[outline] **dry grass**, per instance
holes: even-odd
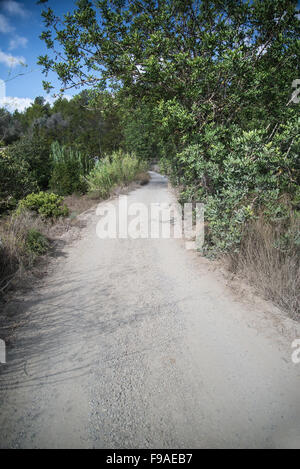
[[[64,202],[62,203],[66,204],[69,209],[70,217],[73,218],[94,206],[96,202],[99,198],[98,194],[92,194],[82,195],[72,194],[74,195],[67,196],[64,198]]]
[[[0,300],[3,299],[7,292],[13,290],[31,285],[34,278],[39,278],[44,275],[46,266],[49,259],[49,255],[56,255],[56,247],[60,245],[61,239],[66,237],[69,241],[77,238],[81,229],[84,224],[76,216],[70,217],[62,217],[51,220],[44,219],[32,212],[28,211],[23,211],[19,214],[14,213],[10,216],[0,219]],[[48,242],[49,251],[43,254],[31,251],[26,243],[28,233],[33,230],[42,234]],[[87,209],[84,201],[77,201],[74,195],[72,207],[76,206],[78,213]]]
[[[230,267],[234,272],[241,273],[253,285],[262,293],[264,297],[271,300],[278,305],[288,311],[293,318],[300,319],[300,255],[299,240],[297,244],[297,237],[299,237],[299,221],[295,217],[291,217],[288,230],[286,226],[277,225],[275,227],[267,223],[261,218],[254,222],[248,227],[242,242],[241,248],[239,253],[230,255]]]
[[[17,278],[21,278],[24,274],[24,272],[32,266],[37,256],[26,248],[26,237],[30,229],[31,230],[35,230],[47,237],[48,235],[48,224],[43,221],[40,217],[34,215],[28,211],[25,211],[18,215],[12,215],[2,220],[0,226],[0,238],[1,242],[0,251],[0,294],[4,292]]]

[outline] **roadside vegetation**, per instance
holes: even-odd
[[[32,269],[37,257],[46,253],[50,246],[48,235],[48,226],[40,216],[34,215],[31,211],[23,210],[17,214],[14,213],[1,220],[0,229],[0,236],[1,240],[0,251],[0,297],[8,290],[10,286],[26,276],[26,271]]]
[[[0,109],[0,128],[3,138],[0,146],[0,296],[32,270],[39,258],[48,252],[51,247],[56,225],[58,233],[64,229],[68,230],[78,214],[95,204],[98,200],[109,197],[117,186],[123,186],[135,181],[142,183],[148,180],[147,163],[134,155],[125,151],[125,145],[121,130],[121,114],[112,107],[112,97],[107,93],[101,93],[96,100],[85,91],[70,100],[59,99],[50,107],[43,98],[36,98],[33,104],[24,112],[10,114],[4,109]]]
[[[141,182],[148,179],[145,175],[146,165],[145,161],[137,158],[134,154],[124,153],[122,151],[118,151],[109,156],[106,157],[98,162],[86,178],[87,185],[90,192],[98,194],[100,198],[105,198],[109,196],[114,188],[122,184],[128,184],[137,179]]]
[[[267,297],[286,309],[295,317],[300,318],[299,282],[300,254],[299,223],[300,194],[299,190],[300,174],[299,162],[300,136],[299,97],[296,92],[296,80],[300,78],[300,18],[296,0],[210,1],[187,0],[183,2],[168,0],[158,2],[103,0],[95,5],[81,0],[67,17],[59,19],[51,8],[46,8],[42,15],[46,26],[41,36],[50,52],[38,58],[44,73],[55,72],[61,81],[63,90],[75,86],[85,86],[86,90],[70,101],[59,99],[51,108],[39,98],[24,114],[2,115],[7,123],[1,133],[6,147],[0,163],[5,183],[1,189],[1,208],[11,209],[29,193],[50,190],[60,195],[90,192],[105,198],[116,184],[131,181],[134,173],[144,171],[144,161],[159,159],[161,168],[180,191],[180,202],[193,201],[204,202],[206,223],[205,256],[228,259],[231,270],[244,276]],[[46,91],[51,91],[51,82],[44,81]],[[68,60],[59,61],[63,50]]]

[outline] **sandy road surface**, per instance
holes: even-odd
[[[96,236],[97,215],[94,209],[86,215],[87,224],[80,239],[66,246],[42,284],[7,307],[4,313],[22,321],[9,347],[6,365],[0,365],[0,447],[45,448],[73,447],[118,448],[147,447],[151,448],[234,447],[300,447],[300,366],[291,362],[291,340],[300,336],[298,324],[281,318],[291,333],[280,333],[281,316],[267,312],[232,294],[220,277],[193,252],[186,251],[180,240],[119,239],[101,240]],[[128,200],[146,203],[171,201],[165,178],[153,173],[151,183],[130,193]]]

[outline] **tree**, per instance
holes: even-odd
[[[30,171],[29,165],[23,158],[17,157],[6,150],[0,150],[0,174],[1,178],[0,195],[0,213],[16,207],[17,201],[33,191],[38,189],[37,185]]]
[[[65,88],[79,85],[100,86],[119,81],[129,94],[138,98],[145,95],[169,99],[176,97],[185,107],[201,106],[203,113],[197,114],[198,120],[202,121],[203,117],[218,114],[224,120],[240,107],[239,96],[243,92],[243,106],[249,104],[254,97],[258,100],[264,97],[264,103],[270,105],[270,96],[275,97],[274,108],[284,93],[287,98],[290,94],[291,79],[298,64],[299,54],[298,41],[300,29],[296,11],[297,2],[289,0],[256,0],[250,3],[239,0],[213,1],[187,0],[183,2],[178,0],[146,1],[136,0],[132,2],[102,0],[96,3],[97,7],[87,0],[79,0],[76,9],[60,20],[50,8],[42,13],[47,30],[41,36],[50,49],[55,50],[57,60],[48,56],[39,57],[39,61],[46,73],[51,70],[57,73]],[[275,72],[283,65],[287,74],[283,77]]]
[[[21,123],[18,114],[12,114],[4,108],[0,108],[0,138],[5,144],[9,144],[15,141],[20,137],[22,130]]]
[[[56,72],[62,83],[63,89],[82,85],[100,90],[106,87],[118,89],[127,115],[143,115],[143,108],[152,109],[149,113],[155,133],[156,146],[160,149],[162,155],[172,155],[181,150],[189,143],[196,143],[205,126],[212,124],[226,126],[235,124],[248,131],[262,125],[269,129],[270,136],[290,114],[291,83],[299,75],[300,41],[300,22],[297,15],[297,0],[255,0],[251,2],[240,0],[184,0],[141,1],[103,0],[93,3],[87,0],[79,0],[75,11],[59,19],[51,8],[43,12],[46,29],[41,36],[53,54],[39,57],[39,62],[46,74],[50,71]]]
[[[27,129],[32,126],[32,125],[37,119],[46,118],[50,116],[51,112],[50,104],[45,102],[47,101],[42,97],[36,97],[34,101],[25,111],[22,118],[23,124],[26,129]]]
[[[41,189],[47,189],[51,173],[51,167],[50,150],[51,140],[40,134],[32,132],[34,133],[24,135],[20,140],[9,146],[8,152],[13,161],[24,161],[29,169],[31,179],[35,181],[37,186]]]

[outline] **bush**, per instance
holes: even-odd
[[[45,254],[49,247],[49,243],[46,237],[36,229],[31,229],[27,232],[25,244],[28,251],[34,254],[39,255]]]
[[[24,135],[20,140],[9,146],[9,150],[8,151],[12,158],[18,161],[24,160],[28,166],[31,177],[36,183],[41,190],[48,189],[51,170],[50,147],[50,141],[47,137],[33,133],[33,134]]]
[[[51,150],[53,165],[50,182],[50,188],[61,195],[70,195],[74,193],[85,193],[87,189],[87,184],[83,176],[92,169],[93,161],[85,156],[84,154],[77,149],[71,148],[73,147],[60,146],[58,142],[54,142],[51,147]]]
[[[281,126],[271,142],[267,137],[266,132],[256,130],[244,131],[233,125],[230,131],[218,126],[207,126],[199,140],[198,144],[191,145],[177,155],[177,165],[173,175],[173,181],[184,188],[181,194],[181,201],[195,200],[206,203],[206,220],[207,224],[206,251],[215,254],[239,249],[243,234],[243,227],[252,219],[263,211],[267,221],[281,221],[289,216],[290,207],[296,208],[299,203],[299,180],[300,120]]]
[[[38,189],[37,184],[30,172],[30,168],[27,162],[23,158],[18,158],[14,155],[6,150],[1,149],[0,152],[0,178],[1,182],[0,187],[0,213],[15,208],[19,199],[23,198],[28,194],[37,190]]]
[[[300,180],[299,163],[300,139],[300,119],[294,119],[277,127],[277,133],[270,138],[265,130],[244,131],[235,125],[228,128],[209,124],[198,137],[198,143],[190,145],[176,155],[176,164],[171,166],[164,160],[164,168],[172,172],[172,181],[181,187],[180,202],[198,201],[205,203],[205,236],[204,253],[212,258],[221,255],[229,256],[234,270],[240,271],[269,298],[273,299],[277,304],[288,309],[294,315],[299,315],[299,264],[300,260],[299,241],[295,234],[299,228],[299,202],[300,198],[299,185]]]
[[[120,150],[119,152],[115,152],[110,156],[106,156],[103,160],[99,161],[86,178],[90,193],[91,192],[98,192],[100,197],[108,197],[114,187],[120,184],[127,184],[135,180],[138,174],[145,170],[146,165],[143,161],[138,159],[134,154],[122,153]]]
[[[53,193],[41,192],[30,194],[25,198],[18,203],[17,213],[19,213],[25,209],[35,212],[45,218],[55,218],[68,215],[68,209],[66,205],[63,205],[63,198]]]

